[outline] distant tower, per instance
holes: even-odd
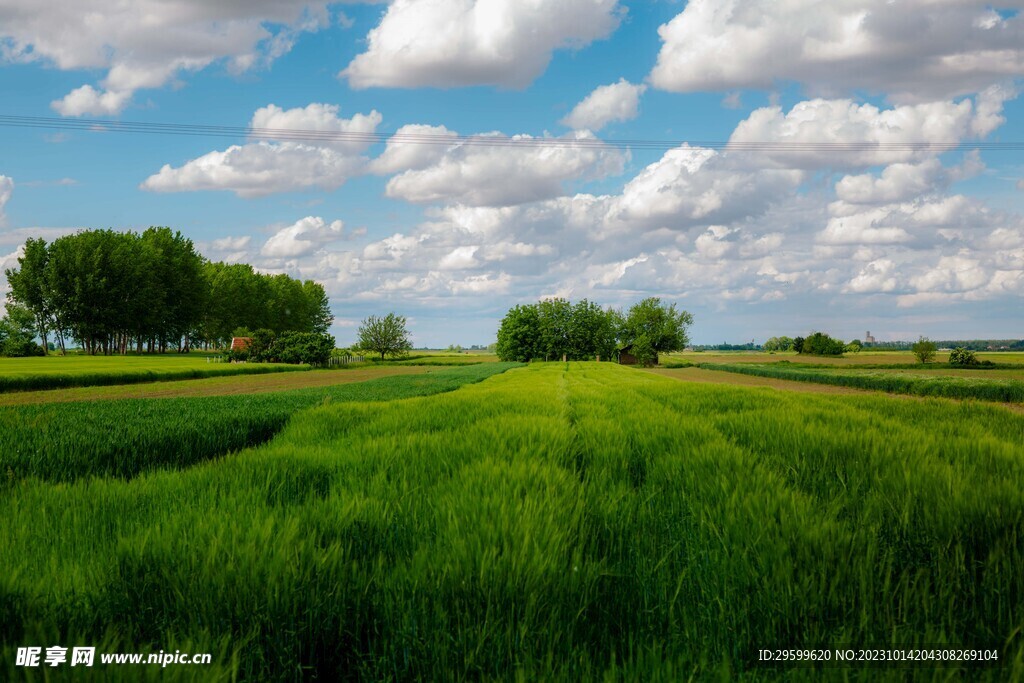
[[[865,335],[865,343],[875,343],[875,338],[871,335],[870,331],[867,331]]]

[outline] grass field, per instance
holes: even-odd
[[[840,357],[813,356],[801,355],[791,352],[768,353],[764,352],[681,352],[661,355],[661,363],[685,361],[695,364],[708,363],[771,363],[781,361],[786,361],[822,365],[912,365],[917,362],[911,351],[863,351],[859,353],[847,353]],[[976,354],[979,361],[988,360],[998,364],[1024,365],[1024,353],[1012,352],[980,352]],[[949,352],[937,352],[935,361],[941,363],[948,363]]]
[[[687,384],[611,364],[551,364],[516,369],[449,393],[382,403],[334,402],[297,413],[279,435],[259,448],[173,470],[143,472],[134,479],[86,478],[59,484],[33,479],[13,482],[0,496],[0,606],[1,678],[23,674],[11,665],[13,646],[30,643],[89,644],[106,651],[179,650],[214,653],[214,666],[202,668],[202,680],[725,680],[805,680],[809,670],[768,668],[756,662],[758,648],[834,645],[948,645],[998,649],[999,663],[959,674],[953,669],[846,668],[818,671],[819,680],[1020,680],[1024,674],[1024,490],[1024,417],[991,405],[877,396],[821,396],[746,388]],[[110,667],[107,680],[153,677],[140,669]],[[160,680],[197,680],[194,668],[160,670]],[[479,373],[490,365],[450,371]]]
[[[310,370],[308,366],[276,364],[236,364],[207,362],[207,356],[193,353],[181,355],[176,354],[135,356],[96,356],[78,355],[25,358],[0,358],[0,392],[140,383],[167,380],[178,380],[241,374],[264,374],[289,371]]]
[[[701,363],[701,369],[729,372],[792,381],[807,382],[922,396],[931,396],[962,399],[973,399],[1013,403],[1024,403],[1024,372],[989,370],[974,371],[950,369],[946,372],[910,369],[865,369],[861,367],[848,367],[749,363],[723,364]]]
[[[81,401],[97,401],[130,398],[170,398],[216,396],[274,392],[345,384],[401,374],[421,374],[437,371],[425,366],[370,366],[349,369],[343,372],[327,369],[308,372],[236,375],[175,381],[160,381],[139,384],[79,387],[65,389],[0,393],[0,406],[42,403],[61,403]]]
[[[286,391],[192,398],[134,399],[62,403],[59,408],[45,403],[0,407],[0,490],[22,479],[34,477],[64,482],[90,475],[130,477],[153,468],[186,466],[266,441],[279,431],[296,411],[332,401],[382,401],[451,391],[467,383],[479,381],[516,365],[496,364],[447,369],[431,373],[387,376],[356,383],[305,388]],[[349,373],[323,373],[316,375],[348,377]]]

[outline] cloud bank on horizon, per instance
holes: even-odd
[[[698,312],[695,340],[738,341],[821,328],[844,337],[883,327],[880,338],[1024,336],[1019,317],[1024,283],[1024,162],[989,143],[1024,139],[1024,112],[1017,98],[1024,70],[1022,3],[950,2],[691,0],[683,9],[617,0],[395,0],[385,3],[139,1],[100,12],[92,0],[44,10],[35,2],[11,0],[0,11],[0,79],[49,74],[24,102],[31,115],[123,117],[164,121],[175,110],[183,123],[208,123],[207,109],[224,101],[251,134],[223,145],[209,136],[119,148],[110,180],[19,187],[42,169],[0,153],[0,257],[11,268],[25,236],[63,231],[31,225],[110,226],[110,202],[124,201],[126,228],[170,214],[205,226],[190,233],[206,255],[323,282],[331,294],[343,337],[351,320],[388,308],[410,316],[420,344],[488,342],[507,307],[546,296],[586,297],[611,306],[659,295]],[[24,141],[47,150],[56,178],[92,178],[86,132],[72,139]],[[84,198],[71,218],[53,198],[64,192]],[[678,140],[657,150],[623,140]],[[62,82],[102,77],[61,92]]]

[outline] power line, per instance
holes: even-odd
[[[577,149],[617,147],[634,149],[669,150],[685,145],[736,152],[795,153],[825,152],[830,153],[855,153],[888,151],[945,152],[961,149],[974,149],[986,151],[1024,151],[1024,142],[946,141],[874,142],[752,141],[621,139],[529,137],[489,135],[465,135],[430,133],[396,133],[392,134],[349,131],[327,131],[308,129],[250,127],[190,124],[0,115],[0,127],[27,128],[73,131],[242,138],[327,144],[344,143],[367,145],[389,142],[423,145],[460,145],[494,147],[536,147]]]

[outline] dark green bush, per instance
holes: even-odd
[[[335,346],[335,340],[331,335],[302,332],[286,332],[278,336],[271,345],[269,353],[275,362],[290,363],[304,363],[312,365],[322,365],[327,363]]]
[[[973,366],[978,364],[978,361],[974,352],[962,347],[958,347],[950,353],[949,361],[950,365],[959,366]]]

